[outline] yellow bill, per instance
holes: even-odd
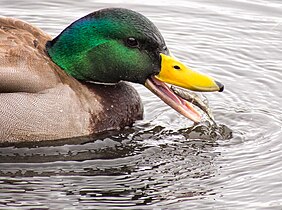
[[[214,80],[210,77],[206,75],[196,72],[190,69],[182,63],[174,58],[174,57],[169,56],[161,53],[161,69],[160,73],[156,76],[156,78],[164,82],[195,91],[202,91],[206,92],[211,91],[223,91],[223,85],[218,82]]]
[[[223,91],[224,86],[220,83],[208,76],[194,71],[190,69],[182,63],[178,61],[173,57],[161,53],[161,71],[156,75],[152,76],[145,81],[145,86],[149,89],[159,97],[167,104],[181,114],[195,122],[201,122],[201,114],[195,109],[191,103],[177,95],[172,91],[166,83],[177,86],[187,89],[195,91]]]

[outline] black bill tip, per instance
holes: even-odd
[[[219,88],[219,92],[222,92],[224,89],[224,85],[217,81],[215,81],[215,82]]]

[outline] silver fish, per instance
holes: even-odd
[[[215,123],[213,115],[210,108],[209,108],[207,99],[201,99],[201,97],[195,93],[193,92],[188,91],[181,88],[175,86],[171,86],[171,90],[177,95],[191,103],[196,106],[200,109],[211,119],[213,123]]]

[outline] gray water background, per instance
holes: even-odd
[[[0,0],[0,15],[16,17],[40,27],[53,36],[57,34],[73,21],[100,8],[111,7],[123,7],[135,10],[145,15],[157,25],[174,55],[194,69],[210,75],[225,84],[225,91],[221,93],[205,93],[208,99],[219,127],[215,129],[204,125],[195,126],[188,120],[181,116],[153,95],[144,86],[134,85],[142,97],[145,108],[145,119],[120,132],[107,133],[97,137],[46,144],[0,147],[0,209],[163,209],[282,209],[282,113],[281,109],[282,99],[282,2],[278,0],[224,0],[192,0],[126,1],[92,0],[66,1]]]

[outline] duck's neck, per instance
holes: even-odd
[[[55,63],[70,75],[77,79],[85,81],[88,80],[94,80],[93,76],[94,66],[93,60],[89,58],[89,52],[97,46],[102,44],[104,40],[99,37],[93,37],[93,31],[94,30],[90,31],[91,27],[89,26],[94,23],[90,21],[84,20],[79,20],[68,27],[52,41],[48,41],[46,45],[46,49],[51,59]],[[83,30],[80,28],[86,28]]]

